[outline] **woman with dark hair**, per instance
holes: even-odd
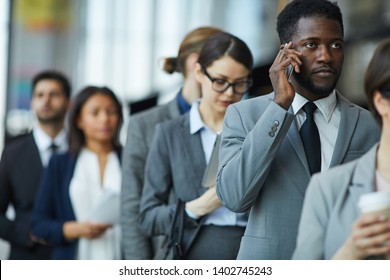
[[[253,65],[252,55],[246,44],[238,38],[228,33],[218,33],[208,39],[201,50],[195,70],[197,80],[201,89],[202,98],[191,105],[190,111],[179,118],[157,125],[156,131],[146,163],[145,180],[141,201],[139,224],[141,229],[148,236],[169,235],[174,211],[177,205],[169,203],[169,197],[171,192],[176,200],[185,201],[185,228],[198,228],[196,236],[184,248],[184,259],[235,259],[238,251],[240,240],[246,224],[247,218],[246,214],[236,214],[222,206],[216,195],[215,185],[209,188],[202,186],[202,180],[206,167],[211,155],[214,143],[223,126],[223,120],[226,110],[229,105],[238,101],[251,85],[251,72]]]
[[[369,107],[375,118],[381,126],[381,137],[378,144],[360,158],[347,164],[336,167],[326,172],[313,176],[307,189],[299,228],[297,244],[293,257],[299,259],[390,259],[390,220],[385,216],[375,212],[362,215],[357,204],[361,195],[376,192],[390,192],[390,63],[390,39],[381,42],[377,48],[367,68],[365,78],[365,90]]]
[[[105,87],[87,86],[73,100],[69,118],[69,152],[53,156],[42,178],[35,202],[32,220],[32,232],[36,239],[44,243],[53,245],[53,259],[120,259],[120,226],[105,222],[93,222],[95,218],[91,218],[93,210],[103,197],[119,194],[121,181],[120,152],[120,146],[117,140],[118,132],[123,118],[121,105],[113,92]]]

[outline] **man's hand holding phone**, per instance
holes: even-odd
[[[302,65],[301,57],[302,53],[292,48],[293,44],[292,42],[286,43],[288,44],[281,45],[280,50],[277,55],[269,71],[269,74],[274,91],[275,94],[274,101],[275,102],[282,107],[287,110],[290,106],[294,98],[295,94],[295,90],[293,86],[290,82],[290,78],[294,70],[298,74],[300,71],[300,65]]]

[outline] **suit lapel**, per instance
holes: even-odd
[[[340,124],[333,154],[331,162],[330,167],[341,164],[343,159],[346,154],[356,126],[359,115],[359,109],[343,97],[337,92],[338,103],[340,107],[341,116],[340,117]]]
[[[33,164],[29,167],[31,167],[31,173],[39,174],[39,177],[43,170],[43,165],[38,148],[35,142],[35,140],[32,133],[29,136],[26,147],[25,152],[26,158],[29,158]]]
[[[200,133],[190,134],[189,116],[187,113],[185,118],[183,118],[182,124],[180,130],[181,137],[180,138],[180,148],[183,152],[184,162],[185,168],[183,168],[187,173],[189,177],[188,183],[191,183],[191,189],[196,190],[198,196],[204,193],[205,189],[201,185],[201,181],[203,177],[203,174],[206,168],[206,162],[201,141]]]
[[[308,164],[303,145],[298,129],[296,124],[295,117],[287,133],[287,136],[291,144],[292,148],[304,166],[307,173],[310,177],[310,172]],[[290,108],[289,110],[291,114],[294,114],[291,107]]]

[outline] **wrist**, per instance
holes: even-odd
[[[80,236],[80,233],[78,229],[78,223],[77,223],[73,221],[68,221],[63,224],[63,234],[64,238],[69,240],[77,238]]]
[[[361,259],[356,253],[356,251],[353,246],[353,245],[350,240],[347,240],[339,249],[333,257],[332,259],[337,260],[354,260]]]
[[[202,207],[197,206],[196,204],[196,200],[192,200],[194,201],[187,202],[185,205],[185,210],[188,216],[192,217],[190,218],[198,219],[206,214],[202,212]]]
[[[276,93],[273,101],[278,105],[283,108],[283,109],[288,110],[291,105],[293,101],[293,97],[291,98],[285,96],[281,97],[277,94]]]

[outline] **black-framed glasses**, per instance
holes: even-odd
[[[234,93],[238,95],[242,95],[249,90],[249,89],[252,85],[252,81],[250,77],[248,80],[239,81],[237,82],[231,83],[224,79],[220,78],[215,78],[211,77],[209,73],[207,72],[206,68],[202,68],[204,73],[212,83],[212,88],[216,91],[220,93],[224,93],[231,85]]]

